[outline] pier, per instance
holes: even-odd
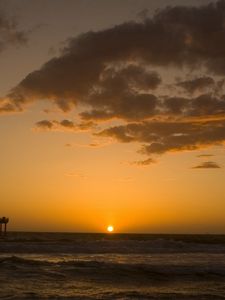
[[[0,219],[0,235],[4,234],[5,236],[7,233],[7,225],[9,221],[9,218],[3,217],[1,218]]]

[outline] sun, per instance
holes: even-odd
[[[107,231],[109,232],[113,232],[114,231],[114,227],[110,225],[110,226],[107,227]]]

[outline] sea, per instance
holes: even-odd
[[[0,299],[84,299],[88,300],[99,299],[109,300],[113,299],[144,299],[194,299],[198,300],[207,299],[215,300],[220,299],[225,299],[225,235],[188,235],[132,234],[103,234],[71,233],[41,233],[9,232],[6,237],[0,237]]]

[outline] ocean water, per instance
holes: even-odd
[[[174,235],[106,234],[81,234],[59,233],[9,233],[6,238],[0,238],[0,299],[105,299],[193,299],[225,299],[225,235]]]

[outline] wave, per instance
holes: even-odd
[[[30,266],[41,265],[45,265],[50,263],[47,261],[43,261],[32,259],[27,259],[20,257],[16,256],[12,255],[14,256],[9,256],[1,258],[0,260],[0,264],[2,267],[7,266],[14,266],[25,265]]]
[[[146,277],[145,278],[153,279],[178,277],[180,278],[190,276],[203,277],[205,278],[214,276],[215,277],[225,277],[225,270],[224,265],[215,264],[209,265],[201,264],[203,265],[192,265],[183,263],[178,265],[171,262],[171,264],[163,264],[163,262],[156,264],[150,264],[122,263],[92,260],[79,260],[71,259],[73,260],[53,262],[48,260],[43,260],[29,259],[16,256],[10,256],[0,259],[0,266],[1,270],[17,270],[18,272],[22,269],[24,271],[35,270],[41,273],[45,273],[47,266],[47,270],[52,272],[70,275],[71,276],[79,276],[84,275],[93,277],[110,278],[116,278],[121,277],[133,279]]]
[[[141,300],[157,300],[155,299],[167,300],[171,299],[178,300],[186,300],[190,299],[203,300],[220,300],[225,299],[224,295],[225,281],[225,270],[224,255],[205,255],[201,261],[201,255],[133,255],[78,255],[72,256],[63,254],[59,256],[47,255],[8,255],[0,256],[0,280],[1,284],[0,299],[18,300],[33,299],[84,300],[114,300],[118,299]],[[138,263],[140,256],[142,256],[142,263]]]
[[[76,239],[70,239],[61,240],[56,234],[56,239],[51,239],[43,235],[43,239],[39,241],[30,237],[26,240],[21,239],[10,239],[2,241],[0,239],[0,253],[53,253],[57,254],[64,253],[90,253],[88,254],[107,253],[136,254],[140,253],[144,254],[151,253],[225,253],[225,244],[210,243],[208,244],[182,240],[166,239],[161,238],[150,240],[122,240],[114,238],[110,239],[92,239],[94,238],[84,240]]]
[[[18,297],[14,294],[8,295],[1,299],[14,300],[28,300],[32,299],[41,300],[45,299],[48,300],[97,300],[95,299],[102,300],[172,300],[170,299],[177,300],[224,300],[225,298],[221,296],[213,294],[203,293],[199,293],[195,294],[190,292],[190,293],[175,292],[169,293],[171,292],[164,293],[156,292],[152,293],[144,292],[139,292],[135,290],[131,291],[109,292],[96,294],[92,296],[91,295],[79,296],[78,295],[68,296],[62,295],[64,296],[54,295],[46,295],[42,296],[37,293],[25,293],[25,295],[19,295]]]

